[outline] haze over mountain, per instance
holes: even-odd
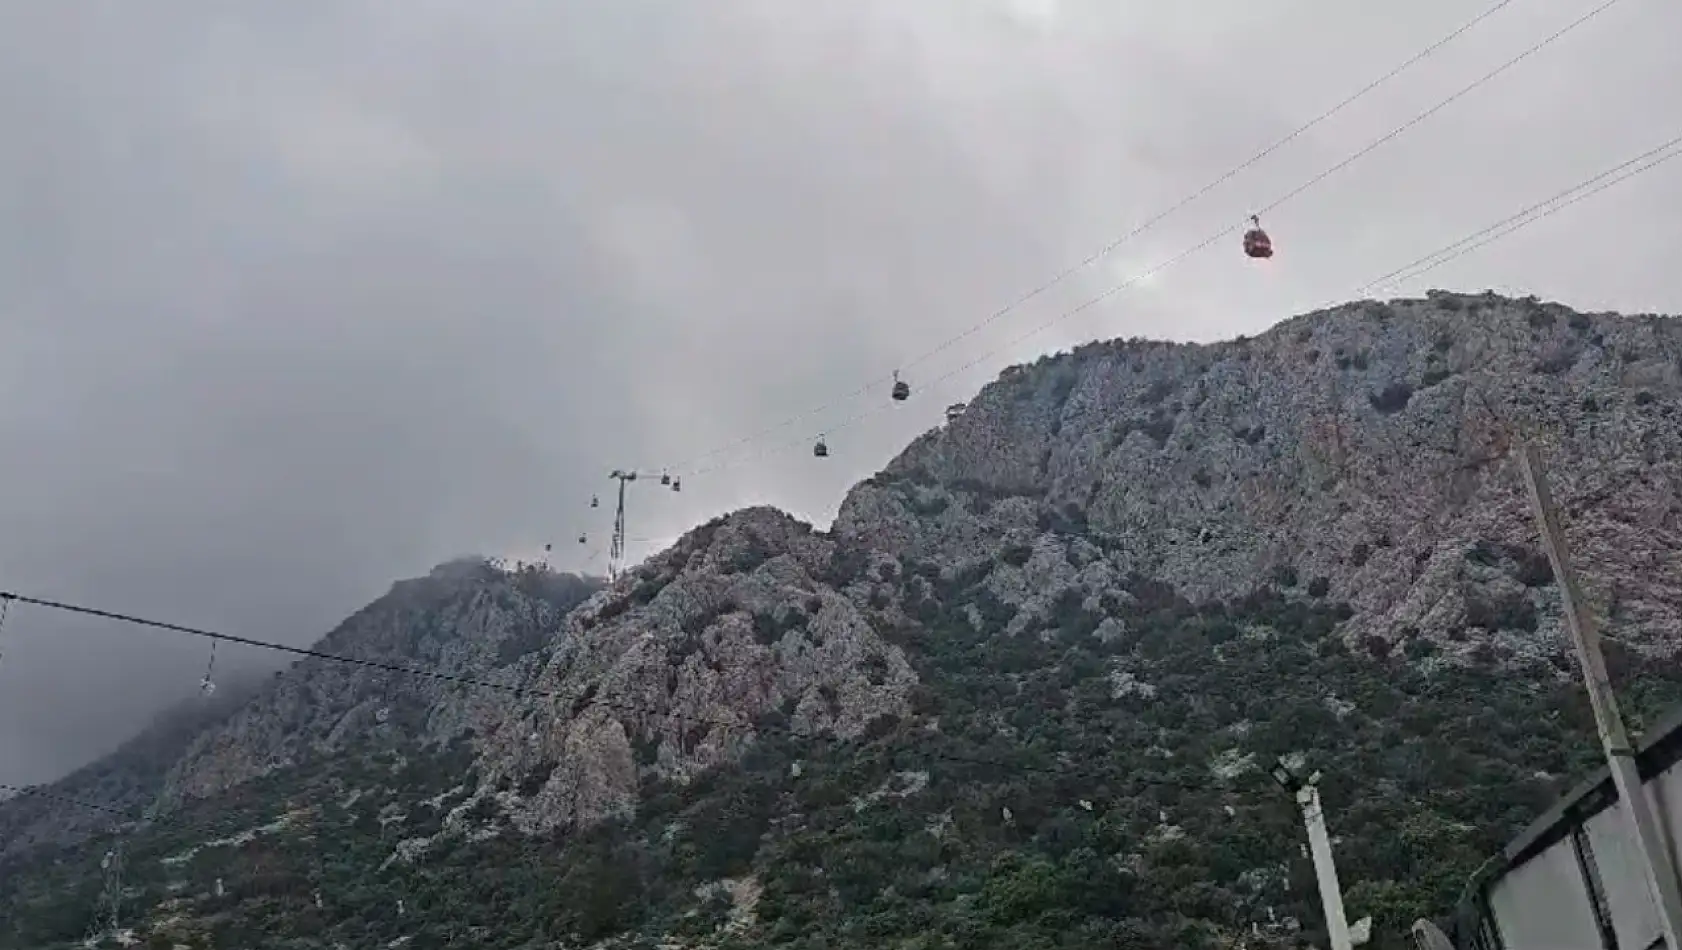
[[[156,816],[113,835],[69,805],[32,795],[0,806],[0,909],[15,925],[0,946],[41,947],[82,936],[101,888],[98,855],[122,842],[125,921],[156,945],[299,947],[377,940],[498,947],[1180,947],[1283,946],[1314,933],[1317,914],[1294,813],[1262,771],[1282,754],[1321,766],[1351,915],[1375,917],[1378,947],[1396,946],[1413,918],[1448,912],[1468,874],[1596,759],[1591,722],[1560,631],[1558,592],[1538,548],[1510,449],[1521,434],[1544,447],[1593,606],[1605,616],[1615,677],[1637,722],[1682,699],[1682,573],[1682,326],[1672,316],[1591,314],[1536,300],[1433,292],[1428,298],[1357,302],[1285,321],[1259,337],[1198,346],[1141,340],[1096,343],[1007,372],[849,493],[828,533],[766,506],[744,509],[698,527],[609,589],[546,571],[459,560],[397,586],[320,641],[331,654],[422,666],[495,689],[316,659],[299,662],[238,707],[207,710],[130,756],[99,764],[48,794],[120,792],[124,806]]]

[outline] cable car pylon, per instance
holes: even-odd
[[[617,502],[613,533],[610,546],[608,566],[608,579],[611,584],[616,581],[624,570],[626,520],[625,515],[626,484],[638,480],[638,473],[634,470],[615,470],[610,474],[610,478],[618,482]]]

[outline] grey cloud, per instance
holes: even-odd
[[[166,1],[0,4],[0,510],[0,585],[304,644],[392,580],[464,551],[531,550],[552,540],[568,568],[599,547],[607,519],[584,505],[616,464],[673,465],[844,393],[926,351],[1208,181],[1473,15],[1464,4],[1433,0],[1400,10],[1314,3],[1120,4],[1083,0],[670,3],[372,2],[240,5]],[[682,496],[637,490],[632,534],[658,540],[733,505],[770,501],[817,518],[832,511],[843,490],[1009,362],[1095,336],[1148,334],[1194,340],[1261,330],[1676,133],[1682,119],[1672,42],[1682,25],[1676,6],[1632,0],[1268,217],[1282,255],[1258,269],[1221,243],[1028,341],[1015,336],[1241,218],[1590,7],[1520,0],[1436,57],[1025,307],[907,372],[921,397],[903,406],[854,400],[731,456],[731,467],[687,481]],[[203,644],[21,608],[8,626],[0,675],[0,781],[37,781],[109,747],[165,700],[190,695],[204,664]],[[1675,311],[1682,188],[1662,170],[1447,268],[1419,286],[1498,287],[1595,307]],[[884,409],[832,436],[837,458],[816,466],[804,440],[877,404]],[[1001,351],[932,390],[922,384],[996,348]],[[234,652],[217,662],[259,671],[276,660]]]

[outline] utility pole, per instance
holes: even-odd
[[[1521,447],[1521,458],[1532,505],[1541,530],[1542,540],[1560,590],[1566,625],[1575,645],[1607,761],[1658,915],[1667,948],[1682,948],[1682,891],[1642,782],[1635,754],[1611,686],[1594,619],[1587,609],[1558,522],[1557,513],[1538,452],[1528,442]]]
[[[1330,950],[1352,950],[1353,945],[1344,907],[1323,810],[1317,788],[1320,773],[1316,771],[1303,780],[1282,758],[1270,773],[1275,781],[1294,797],[1302,812],[1309,837],[1310,849],[1327,926]]]
[[[609,477],[618,482],[617,501],[614,526],[610,549],[608,565],[608,578],[610,583],[616,581],[623,568],[625,541],[625,500],[627,483],[637,481],[638,473],[634,470],[614,470]]]

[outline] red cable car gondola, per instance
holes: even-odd
[[[1252,215],[1251,220],[1253,227],[1245,232],[1243,236],[1243,246],[1244,252],[1250,259],[1267,259],[1273,257],[1272,241],[1260,225],[1258,216]]]

